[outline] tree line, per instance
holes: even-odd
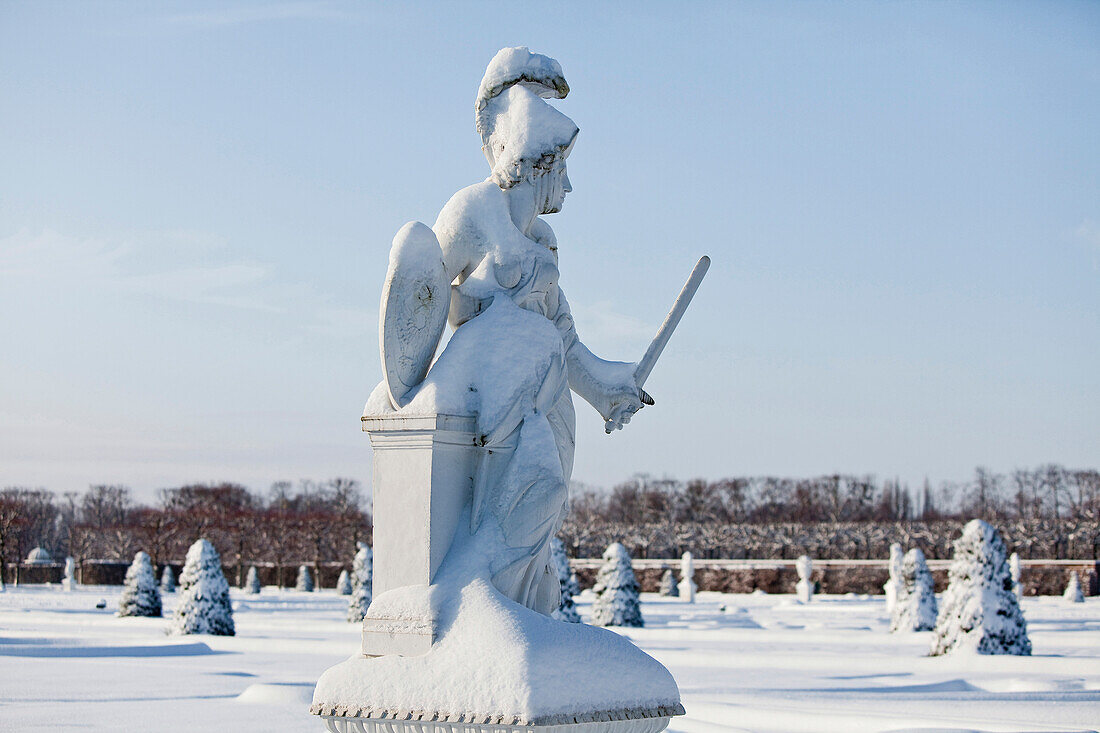
[[[746,477],[687,481],[638,475],[606,492],[574,485],[570,512],[561,535],[573,557],[597,557],[611,542],[620,541],[638,558],[674,558],[687,551],[704,558],[792,559],[804,553],[818,558],[865,559],[886,557],[893,541],[920,548],[931,558],[951,557],[951,543],[967,520],[978,517],[999,526],[1009,544],[1025,558],[1100,558],[1100,471],[1068,469],[1054,464],[1000,474],[979,466],[969,482],[944,482],[934,489],[927,480],[917,491],[897,479],[877,480],[873,476],[833,475],[808,478]]]
[[[372,527],[360,484],[353,479],[336,478],[325,481],[275,482],[265,496],[234,483],[196,484],[159,490],[155,505],[138,504],[127,487],[116,485],[93,485],[85,493],[67,492],[60,498],[48,490],[13,487],[0,490],[0,573],[4,573],[8,564],[18,565],[34,547],[43,546],[55,559],[71,555],[79,567],[88,559],[129,562],[140,549],[149,554],[154,566],[179,561],[196,538],[208,538],[236,572],[238,586],[248,564],[270,563],[276,566],[280,584],[284,584],[284,569],[291,571],[303,563],[345,562],[355,555],[358,541],[369,541]]]
[[[570,510],[561,534],[571,557],[598,557],[612,542],[622,542],[635,557],[673,558],[689,550],[698,557],[780,559],[806,554],[822,558],[884,558],[892,541],[919,547],[931,558],[950,557],[950,544],[964,522],[978,516],[998,526],[1011,546],[1024,557],[1089,558],[1100,553],[1100,472],[1047,465],[1000,474],[979,467],[970,481],[944,483],[933,489],[927,481],[917,491],[895,479],[879,481],[870,476],[834,475],[809,478],[747,477],[687,481],[638,475],[606,492],[574,484]],[[267,562],[277,567],[279,584],[289,583],[298,565],[344,562],[355,554],[357,541],[371,541],[371,519],[358,481],[336,478],[325,481],[276,482],[265,495],[233,483],[197,484],[160,490],[153,505],[138,504],[126,486],[96,484],[83,493],[69,492],[60,497],[46,490],[15,487],[0,490],[0,573],[8,563],[17,565],[36,546],[45,547],[55,559],[71,555],[79,565],[90,559],[126,562],[143,549],[157,566],[180,559],[193,541],[206,536],[235,571],[238,586],[248,565]]]
[[[598,521],[624,524],[655,524],[666,522],[701,524],[746,524],[888,522],[958,520],[979,517],[991,520],[1047,520],[1094,521],[1100,517],[1100,470],[1070,470],[1058,465],[1049,464],[1032,469],[1018,469],[1009,474],[999,474],[979,466],[970,481],[944,482],[934,489],[927,480],[917,491],[895,478],[878,481],[875,477],[837,474],[809,478],[739,477],[708,481],[696,479],[685,482],[639,474],[606,492],[575,484],[571,493],[571,519],[580,524]]]

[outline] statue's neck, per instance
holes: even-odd
[[[508,202],[510,215],[515,226],[526,236],[530,237],[530,233],[538,213],[536,206],[536,188],[531,181],[526,181],[503,191]]]

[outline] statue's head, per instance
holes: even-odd
[[[566,193],[571,190],[566,169],[566,162],[579,130],[573,121],[546,102],[542,98],[564,98],[569,90],[559,64],[549,57],[530,53],[525,47],[501,49],[490,63],[480,86],[476,106],[476,125],[483,142],[483,151],[490,166],[493,180],[505,191],[525,182],[535,186],[537,199],[541,202],[541,214],[560,211]]]

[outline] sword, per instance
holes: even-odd
[[[710,258],[704,254],[699,260],[644,355],[637,365],[634,373],[635,381],[640,391],[643,404],[653,404],[653,400],[641,388],[647,379],[690,303],[710,265]],[[619,420],[623,408],[619,407],[605,423],[605,431],[608,435]]]

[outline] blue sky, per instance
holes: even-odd
[[[1100,7],[1087,3],[620,3],[385,4],[2,3],[0,17],[0,483],[80,491],[90,483],[125,483],[146,499],[157,487],[229,479],[263,490],[273,480],[370,475],[369,447],[357,424],[362,405],[378,378],[377,306],[390,238],[406,220],[432,221],[450,194],[488,174],[473,125],[473,101],[484,66],[499,47],[522,44],[560,60],[573,91],[558,106],[582,128],[569,165],[574,191],[552,223],[560,243],[562,278],[585,342],[606,358],[638,359],[699,254],[711,254],[715,265],[646,387],[658,403],[610,438],[593,410],[580,406],[576,480],[608,486],[638,471],[684,478],[755,474],[873,473],[918,482],[966,479],[977,464],[1003,471],[1053,460],[1080,468],[1100,466]]]

